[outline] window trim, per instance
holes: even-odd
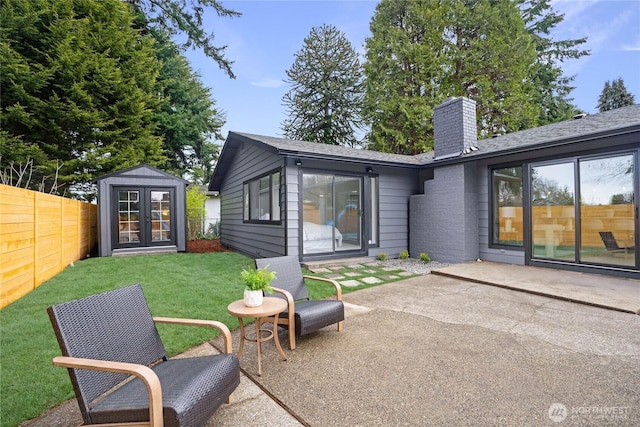
[[[242,198],[243,223],[264,224],[282,224],[283,218],[283,204],[282,189],[283,185],[282,181],[283,173],[282,168],[277,168],[244,181],[242,185],[242,189],[243,193]],[[251,194],[252,194],[251,187],[252,184],[257,186],[259,200],[262,193],[268,194],[268,202],[269,210],[262,215],[267,214],[270,219],[250,218],[256,201],[252,201]],[[279,201],[277,201],[278,211],[278,219],[273,220],[274,214],[274,194],[278,194]],[[260,182],[265,178],[269,179],[268,191],[263,191],[260,187]],[[278,183],[274,184],[274,176],[278,175]]]

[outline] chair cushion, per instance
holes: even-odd
[[[344,305],[342,301],[334,300],[311,300],[307,301],[299,301],[295,302],[295,311],[296,335],[305,335],[327,326],[331,325],[344,320]],[[288,310],[279,315],[284,318],[288,317]]]
[[[158,364],[152,368],[159,378],[162,389],[164,426],[168,427],[187,426],[202,426],[222,404],[240,383],[238,358],[232,354],[216,355],[192,358],[172,359]],[[148,395],[144,382],[135,378],[91,405],[90,412],[91,423],[149,421],[148,405]]]

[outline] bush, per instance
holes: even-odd
[[[204,233],[197,234],[195,239],[198,240],[212,240],[217,239],[220,237],[219,233],[220,227],[220,223],[221,222],[217,221],[214,223],[209,223],[208,227],[206,232]]]
[[[400,252],[399,257],[401,259],[407,259],[409,258],[409,254],[408,250],[404,250]]]
[[[378,260],[381,261],[386,261],[388,256],[387,255],[386,253],[380,253],[377,257]]]
[[[187,232],[187,240],[195,240],[203,232],[203,221],[205,213],[205,202],[207,198],[207,194],[201,190],[197,185],[194,185],[189,187],[186,193]]]
[[[420,260],[426,263],[431,261],[431,259],[427,253],[422,252],[419,256]]]

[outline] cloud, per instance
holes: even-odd
[[[250,84],[253,86],[268,88],[276,88],[281,86],[285,84],[284,83],[283,81],[279,79],[261,79],[263,80],[256,81],[252,81]]]

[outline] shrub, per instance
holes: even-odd
[[[202,233],[203,221],[205,214],[205,202],[207,198],[206,192],[200,190],[197,184],[189,187],[186,193],[187,232],[187,239],[192,240],[196,239]]]
[[[431,259],[427,253],[422,252],[419,256],[420,260],[426,263],[431,261]]]
[[[409,258],[409,254],[408,250],[404,250],[400,252],[399,257],[401,259],[407,259]]]
[[[386,261],[388,256],[387,255],[386,253],[380,253],[377,257],[378,260],[382,261]]]

